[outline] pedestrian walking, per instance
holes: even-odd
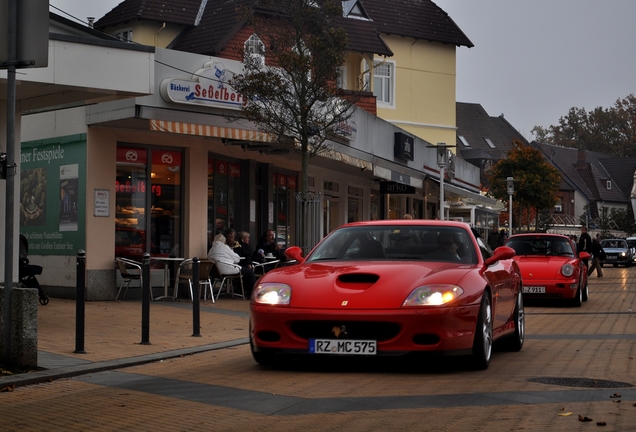
[[[592,256],[592,241],[591,237],[587,232],[587,227],[582,225],[581,230],[581,234],[577,246],[578,252],[587,252]],[[584,259],[586,260],[582,260],[586,266],[586,268],[589,268],[589,259]]]
[[[588,276],[590,276],[596,268],[597,277],[603,277],[603,273],[600,261],[604,256],[605,253],[600,243],[600,234],[597,234],[595,238],[592,241],[592,252],[593,256],[592,263],[588,271]]]
[[[493,227],[492,231],[489,234],[488,239],[488,243],[491,249],[494,250],[498,247],[501,246],[501,236],[498,231],[497,227]]]

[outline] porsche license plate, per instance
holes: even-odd
[[[522,291],[522,293],[534,294],[541,293],[545,293],[545,287],[539,286],[523,286]]]
[[[350,340],[328,339],[309,339],[309,354],[329,354],[352,355],[375,355],[377,352],[377,341],[373,340]]]

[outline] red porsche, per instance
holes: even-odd
[[[504,246],[493,251],[466,223],[428,220],[385,220],[353,223],[341,226],[326,237],[303,259],[299,247],[290,247],[285,254],[299,263],[269,271],[257,284],[251,298],[250,341],[253,358],[261,365],[275,364],[279,357],[292,354],[357,356],[399,355],[414,352],[437,352],[452,355],[468,355],[473,369],[486,369],[490,363],[493,343],[500,338],[509,350],[519,351],[524,343],[525,323],[520,271],[513,259],[514,251]]]
[[[569,238],[563,235],[538,233],[536,234],[517,234],[508,238],[506,245],[515,250],[516,255],[514,259],[521,269],[523,282],[522,292],[524,297],[529,298],[554,299],[567,299],[575,306],[579,306],[588,299],[588,286],[587,269],[583,260],[590,259],[590,254],[586,252],[577,253],[576,244]]]

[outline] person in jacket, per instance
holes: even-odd
[[[236,236],[237,240],[233,246],[233,249],[239,256],[243,258],[241,265],[252,269],[252,261],[253,251],[250,245],[250,233],[245,231],[239,231]]]
[[[285,256],[283,251],[275,240],[275,231],[269,228],[263,235],[257,244],[256,251],[253,256],[253,261],[260,263],[265,263],[271,260],[285,261]],[[263,268],[265,272],[275,268],[276,264],[268,265]]]
[[[249,232],[241,231],[237,234],[237,241],[234,240],[234,230],[230,229],[227,234],[228,238],[227,242],[228,244],[232,243],[232,250],[242,258],[240,262],[241,268],[241,272],[243,275],[244,287],[246,295],[250,294],[255,284],[256,280],[252,260],[253,252],[249,244],[250,242],[250,236]]]
[[[501,238],[500,234],[497,229],[497,227],[493,227],[492,231],[489,234],[488,239],[488,243],[490,247],[493,251],[497,248],[502,245],[501,242]]]
[[[217,268],[222,275],[231,275],[239,273],[239,269],[229,264],[238,264],[240,261],[240,256],[234,252],[226,242],[226,237],[222,234],[217,234],[214,238],[212,245],[208,253],[208,259],[211,259],[217,262]]]
[[[585,251],[592,255],[592,241],[591,237],[587,232],[587,227],[582,225],[581,230],[581,234],[578,241],[577,248],[579,253]],[[588,260],[586,259],[582,260],[588,269],[589,266]]]
[[[605,252],[604,251],[600,243],[600,234],[597,234],[595,238],[592,241],[592,252],[593,256],[592,263],[588,271],[588,276],[590,276],[596,268],[597,277],[603,277],[603,273],[600,261]]]

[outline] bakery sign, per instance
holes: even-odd
[[[169,102],[210,107],[216,107],[228,109],[241,109],[247,102],[243,95],[236,92],[228,83],[231,78],[237,73],[227,69],[222,62],[216,60],[205,63],[203,68],[196,71],[191,80],[186,80],[170,78],[164,79],[160,86],[160,94],[165,101]]]

